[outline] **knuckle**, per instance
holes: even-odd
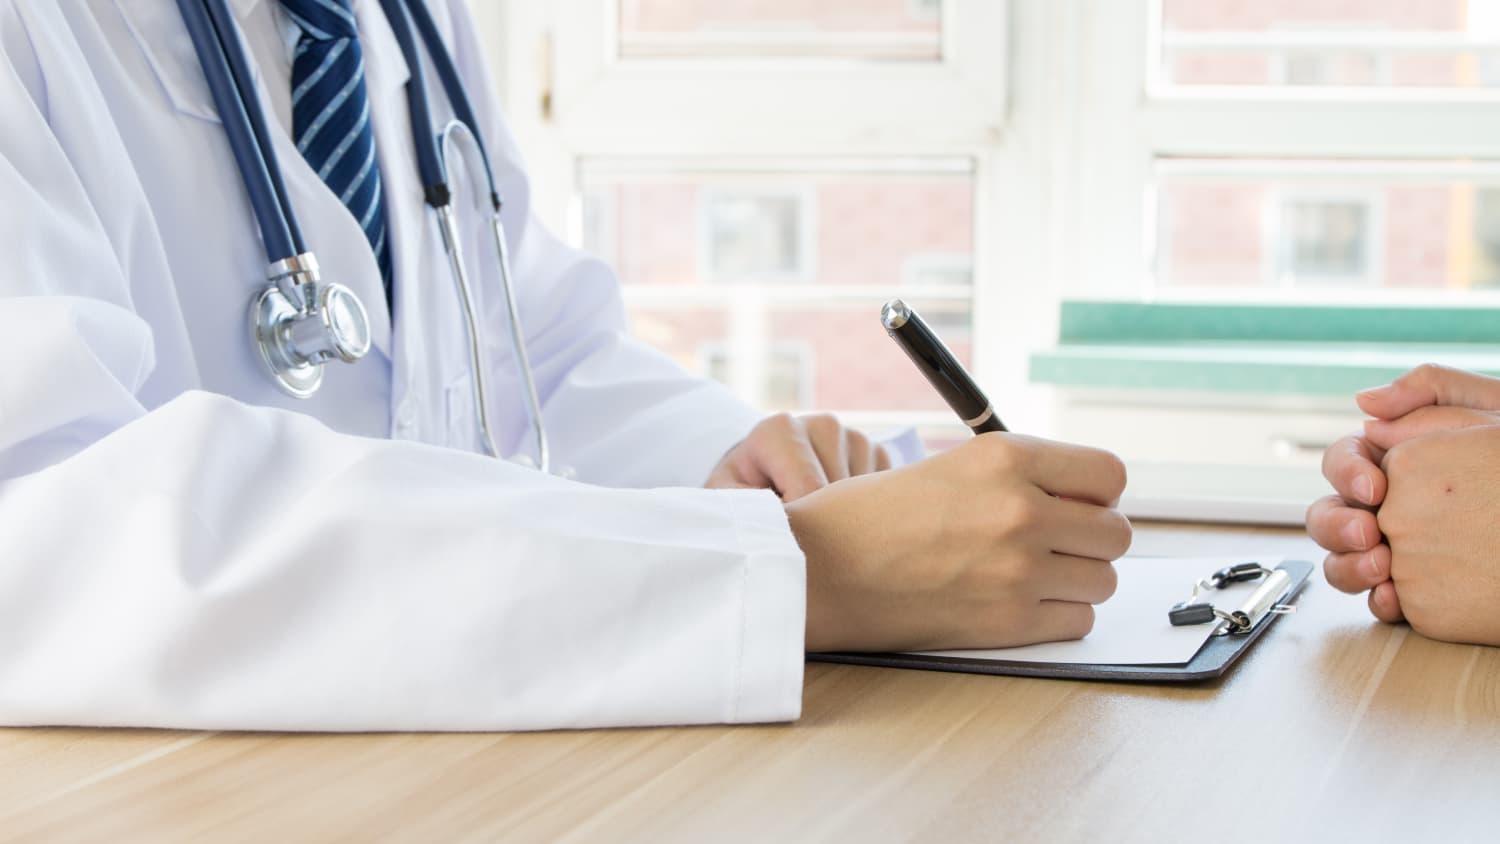
[[[803,425],[811,432],[821,434],[827,434],[838,431],[842,425],[834,415],[825,413],[807,415],[802,418]]]
[[[1116,454],[1106,451],[1100,451],[1100,459],[1099,474],[1112,498],[1118,498],[1124,493],[1128,483],[1128,475],[1127,468],[1123,460]]]
[[[1413,459],[1412,454],[1414,441],[1408,441],[1397,445],[1388,451],[1382,461],[1381,468],[1393,484],[1397,477],[1404,474],[1412,467]]]
[[[851,450],[858,451],[864,451],[870,449],[871,443],[867,435],[855,429],[848,429],[846,432],[846,437]]]
[[[1013,495],[1005,504],[1001,511],[1001,516],[993,521],[997,533],[1003,538],[1013,537],[1029,532],[1042,522],[1045,515],[1046,503],[1032,496],[1026,495]]]
[[[1098,600],[1094,603],[1102,603],[1108,600],[1115,594],[1118,588],[1119,580],[1118,571],[1112,563],[1100,567],[1098,591]]]
[[[1416,381],[1429,383],[1444,379],[1454,371],[1448,367],[1431,362],[1427,362],[1414,367],[1403,379],[1411,379]]]
[[[1305,511],[1304,522],[1313,539],[1321,544],[1318,535],[1330,497],[1325,496],[1312,502]]]
[[[1339,553],[1329,553],[1325,558],[1323,566],[1325,578],[1330,585],[1342,592],[1361,591],[1351,582],[1349,560],[1346,555]]]
[[[1071,637],[1080,639],[1088,635],[1092,631],[1096,621],[1096,613],[1094,607],[1089,605],[1080,605],[1076,611],[1068,632]]]
[[[1038,565],[1036,558],[1030,555],[1024,555],[1016,558],[1003,565],[996,567],[993,573],[995,580],[995,586],[1004,593],[1013,594],[1025,591],[1035,577]]]
[[[1127,517],[1118,511],[1111,510],[1111,514],[1113,523],[1110,529],[1110,540],[1112,544],[1107,550],[1112,558],[1118,559],[1127,553],[1133,542],[1133,526]]]
[[[772,443],[784,440],[788,437],[797,435],[798,424],[794,417],[787,413],[783,412],[774,414],[765,418],[755,427],[747,438],[747,442],[758,443]]]
[[[1321,463],[1322,475],[1331,483],[1336,483],[1338,477],[1342,476],[1344,468],[1352,462],[1352,457],[1357,451],[1357,435],[1349,435],[1338,440],[1325,449]]]
[[[1407,525],[1400,508],[1393,508],[1388,505],[1383,507],[1374,515],[1378,531],[1385,536],[1394,553],[1396,540],[1405,536]]]
[[[1028,450],[1020,439],[999,435],[989,435],[975,439],[985,443],[983,451],[987,468],[996,473],[1011,474],[1023,471],[1030,462],[1031,458]]]
[[[1323,570],[1325,579],[1331,586],[1342,591],[1342,585],[1341,572],[1338,565],[1338,559],[1337,555],[1333,553],[1329,553],[1325,558],[1323,562]]]
[[[1339,542],[1340,529],[1348,520],[1336,518],[1336,514],[1345,507],[1344,501],[1336,496],[1326,496],[1313,502],[1308,508],[1305,515],[1305,525],[1310,537],[1321,546],[1330,549]]]

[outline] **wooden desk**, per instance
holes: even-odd
[[[70,730],[0,730],[0,838],[190,839],[347,838],[570,840],[759,840],[1247,841],[1268,833],[1294,840],[1493,841],[1500,832],[1500,649],[1445,645],[1367,619],[1362,600],[1339,595],[1317,578],[1300,601],[1301,612],[1280,622],[1222,683],[1193,687],[1154,687],[959,675],[820,665],[808,666],[803,720],[796,725],[504,735],[299,736]],[[1289,531],[1226,531],[1163,526],[1138,530],[1136,553],[1317,553],[1306,539]]]

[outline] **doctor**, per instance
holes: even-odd
[[[333,364],[315,396],[293,399],[269,380],[246,331],[246,305],[266,281],[263,240],[182,16],[170,0],[0,0],[0,541],[0,723],[284,730],[476,730],[787,720],[799,715],[804,650],[988,646],[1083,636],[1115,583],[1110,561],[1126,551],[1130,526],[1113,508],[1125,482],[1118,459],[1093,450],[995,434],[893,472],[866,438],[825,417],[764,419],[712,383],[692,378],[626,334],[616,282],[607,268],[564,247],[529,217],[525,177],[496,108],[461,0],[428,0],[488,139],[504,204],[520,316],[555,461],[575,473],[569,480],[480,454],[468,346],[439,231],[423,204],[404,87],[411,74],[379,2],[358,0],[230,0],[290,199],[327,276],[367,304],[372,350],[354,365]],[[524,452],[529,432],[496,269],[483,250],[487,220],[465,220],[488,381],[484,401],[500,452]],[[300,96],[326,80],[298,61],[338,51],[360,57],[335,90],[356,99],[348,150],[368,153],[358,190],[315,148]]]

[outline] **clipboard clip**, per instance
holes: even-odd
[[[1291,575],[1283,569],[1269,569],[1254,561],[1223,568],[1196,582],[1189,598],[1174,605],[1167,615],[1172,626],[1190,626],[1211,623],[1218,625],[1211,635],[1248,634],[1268,615],[1295,613],[1295,606],[1283,602],[1291,586]],[[1207,599],[1204,592],[1224,589],[1233,584],[1257,581],[1262,582],[1239,609],[1228,611],[1220,609]]]

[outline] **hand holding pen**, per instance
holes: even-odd
[[[1093,627],[1093,606],[1112,595],[1117,579],[1110,562],[1125,553],[1131,541],[1130,523],[1113,507],[1125,485],[1121,461],[1105,451],[1008,434],[982,436],[908,466],[840,481],[785,506],[790,525],[806,557],[806,645],[809,650],[908,650],[1001,647],[1082,637]],[[932,383],[976,433],[1005,429],[978,387],[915,312],[896,301],[883,312],[883,321]]]

